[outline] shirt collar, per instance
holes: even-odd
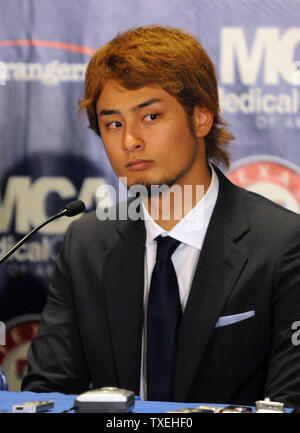
[[[219,188],[219,183],[217,175],[212,165],[209,163],[212,175],[210,185],[204,196],[202,198],[192,210],[169,231],[166,231],[155,222],[148,212],[143,203],[142,203],[144,215],[144,219],[146,231],[146,248],[158,235],[169,236],[185,244],[196,248],[200,250],[202,246],[208,225],[217,199]]]

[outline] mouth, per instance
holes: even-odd
[[[142,170],[150,166],[153,162],[152,160],[136,159],[131,161],[125,166],[125,167],[132,171],[135,171]]]

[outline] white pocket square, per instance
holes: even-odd
[[[255,316],[255,312],[256,311],[252,310],[243,313],[225,316],[220,316],[215,326],[216,327],[220,327],[232,324],[237,322],[242,321],[251,317]]]

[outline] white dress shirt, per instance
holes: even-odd
[[[219,184],[217,176],[212,166],[210,165],[212,177],[210,185],[206,193],[193,209],[180,220],[171,230],[167,232],[154,221],[143,204],[144,219],[146,231],[144,293],[144,325],[142,343],[141,372],[140,393],[142,399],[146,399],[146,343],[147,305],[152,273],[155,264],[157,243],[155,239],[158,235],[165,236],[169,236],[181,242],[173,254],[172,259],[178,281],[182,311],[184,311],[186,305],[198,260],[209,222],[218,196]]]

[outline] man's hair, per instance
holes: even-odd
[[[197,40],[192,36],[175,28],[152,25],[128,30],[118,35],[95,53],[88,64],[85,79],[85,88],[84,99],[79,102],[79,111],[86,109],[89,121],[89,126],[100,137],[97,115],[96,105],[104,84],[109,79],[117,80],[125,89],[136,89],[153,84],[158,85],[175,98],[183,107],[187,115],[190,128],[192,124],[191,120],[195,106],[205,107],[213,113],[213,125],[205,140],[206,153],[208,158],[229,168],[229,154],[226,148],[233,137],[226,129],[226,124],[219,115],[219,105],[217,81],[214,67],[206,52]]]

